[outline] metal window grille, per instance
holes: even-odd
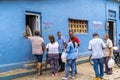
[[[69,19],[69,30],[74,32],[75,33],[81,33],[79,34],[83,33],[87,33],[88,28],[87,24],[88,26],[88,21],[84,20],[79,20],[73,19]]]

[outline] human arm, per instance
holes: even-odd
[[[48,45],[50,44],[47,44],[46,49],[47,53],[49,49]]]
[[[109,57],[113,57],[113,51],[112,47],[110,48],[109,49],[110,52]]]
[[[29,37],[31,36],[26,34],[28,33],[24,32],[24,37],[28,39],[28,37]]]
[[[111,40],[109,40],[108,46],[109,48],[109,53],[110,51],[109,56],[110,57],[114,56],[113,55],[113,47],[112,49],[113,45]]]
[[[106,47],[106,46],[102,39],[101,40],[101,45],[104,50]]]
[[[80,46],[80,42],[76,43],[79,45],[77,46]]]
[[[89,43],[89,44],[88,48],[91,52],[92,50],[91,40]]]
[[[70,45],[69,42],[66,48],[66,52],[69,53],[70,51]]]
[[[45,48],[45,43],[43,41],[42,45],[42,49],[44,52]]]

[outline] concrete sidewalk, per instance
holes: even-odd
[[[23,64],[24,67],[16,70],[13,70],[5,72],[0,73],[0,80],[13,80],[11,79],[16,78],[30,75],[38,73],[37,72],[36,67],[36,63],[30,63],[26,64]],[[81,58],[77,60],[77,64],[80,64],[88,61],[89,57],[89,56],[85,57],[81,57]],[[42,71],[45,72],[46,71],[46,67],[45,64],[46,64],[44,60],[43,62],[42,65],[43,63]],[[48,68],[49,70],[49,66],[48,64]],[[49,71],[48,70],[48,72],[49,72]],[[32,78],[32,80],[33,80],[33,79]]]
[[[61,80],[62,78],[63,76],[64,78],[65,72],[66,71],[59,73],[57,77],[51,77],[51,75],[50,70],[45,71],[47,70],[45,70],[45,66],[43,66],[43,75],[41,76],[37,76],[36,64],[35,63],[31,63],[29,64],[25,64],[26,68],[15,70],[10,71],[2,73],[0,73],[0,80]],[[78,65],[77,66],[78,74],[76,76],[75,80],[93,80],[94,76],[93,66],[89,64],[91,63],[87,62],[89,58],[89,56],[86,57],[83,57],[77,60]],[[113,70],[114,71],[112,75],[106,75],[106,73],[103,80],[120,80],[120,68],[116,67],[118,66],[116,64]],[[46,62],[42,63],[45,64],[45,63]],[[49,64],[48,67],[49,69]],[[70,80],[70,75],[69,78]]]
[[[94,76],[94,73],[93,66],[88,63],[85,63],[77,65],[78,74],[76,76],[75,80],[93,80]],[[37,74],[29,75],[27,76],[14,79],[12,80],[62,80],[62,78],[65,74],[65,70],[64,72],[60,72],[57,77],[52,77],[49,69],[48,71],[44,71],[42,76],[37,76]],[[102,80],[120,80],[120,68],[116,67],[118,66],[116,64],[115,67],[113,69],[113,74],[111,75],[107,75],[105,74]],[[72,76],[69,76],[69,80],[71,80],[70,77]]]

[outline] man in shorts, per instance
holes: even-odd
[[[25,31],[24,36],[31,41],[32,47],[32,54],[34,54],[38,59],[37,66],[38,72],[38,76],[42,75],[41,70],[42,63],[42,59],[44,51],[44,42],[43,38],[40,37],[40,33],[39,30],[35,30],[35,36],[31,36],[27,34],[26,33]]]

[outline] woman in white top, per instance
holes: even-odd
[[[47,44],[46,49],[48,53],[48,60],[50,61],[50,65],[52,76],[57,76],[58,69],[57,65],[58,67],[57,63],[58,64],[59,53],[58,50],[59,45],[57,42],[56,43],[53,35],[49,35],[49,37],[50,43]]]

